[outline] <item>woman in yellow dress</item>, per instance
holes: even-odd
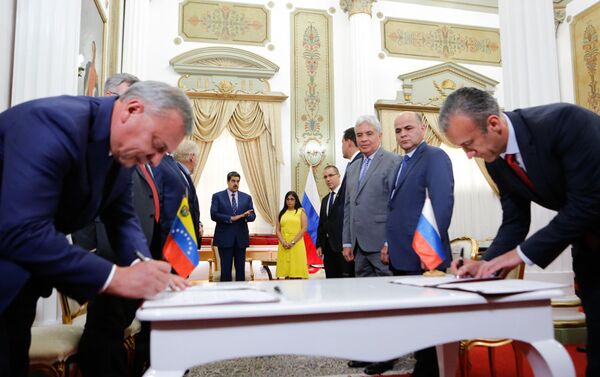
[[[276,225],[277,236],[279,241],[277,259],[276,274],[277,278],[304,279],[308,279],[308,271],[306,251],[303,237],[307,229],[308,223],[307,217],[296,192],[291,191],[285,194],[285,203],[283,209],[280,211]]]

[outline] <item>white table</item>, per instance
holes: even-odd
[[[270,281],[245,283],[272,292],[277,285],[282,293],[280,302],[272,303],[184,307],[142,308],[136,313],[139,320],[151,321],[151,367],[144,376],[180,377],[186,369],[200,364],[241,357],[295,354],[375,361],[389,360],[426,347],[437,345],[441,376],[454,376],[458,360],[458,346],[461,339],[484,338],[511,338],[517,340],[516,345],[528,358],[536,376],[575,377],[575,372],[570,357],[561,344],[554,340],[550,302],[550,298],[562,295],[560,290],[545,290],[495,298],[486,298],[478,294],[457,291],[406,286],[389,283],[390,277],[378,278]],[[241,283],[217,283],[235,285]]]

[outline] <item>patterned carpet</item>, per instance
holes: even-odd
[[[189,372],[186,377],[293,377],[316,377],[329,376],[352,377],[365,376],[362,372],[362,368],[349,368],[346,360],[316,357],[296,356],[269,356],[265,357],[244,358],[213,363],[193,368]],[[392,371],[388,371],[383,375],[396,375],[411,372],[414,364],[413,356],[406,356],[397,361]]]

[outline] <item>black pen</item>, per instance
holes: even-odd
[[[460,257],[457,262],[456,268],[457,272],[464,264],[464,248],[461,248],[460,255]],[[456,278],[460,278],[460,274],[459,276],[457,273]]]
[[[283,293],[280,287],[278,286],[274,286],[273,290],[277,293],[277,294],[282,295]]]

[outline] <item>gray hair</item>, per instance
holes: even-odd
[[[367,123],[373,126],[377,132],[381,134],[382,132],[382,128],[380,123],[378,119],[373,115],[362,115],[357,118],[354,128],[356,132],[356,130],[361,124],[366,123]]]
[[[193,115],[190,103],[185,93],[181,90],[164,83],[155,81],[139,81],[128,88],[128,90],[120,96],[120,100],[124,102],[133,99],[140,99],[146,105],[146,110],[153,114],[160,114],[166,111],[173,110],[177,111],[181,116],[183,120],[186,135],[190,135],[192,131]]]
[[[123,83],[127,83],[129,87],[130,86],[140,81],[139,78],[131,74],[125,73],[116,73],[108,78],[105,82],[104,87],[104,92],[111,92],[116,94],[116,90],[119,85]]]
[[[179,162],[183,162],[188,159],[189,156],[193,155],[197,156],[200,152],[200,148],[197,143],[189,139],[184,139],[179,145],[173,153],[173,157]]]
[[[439,118],[439,125],[441,130],[446,133],[449,127],[450,118],[458,114],[464,115],[473,120],[476,125],[483,133],[487,133],[487,120],[490,115],[496,115],[500,116],[500,110],[497,102],[489,93],[473,87],[464,87],[455,91],[448,96],[441,108]]]

